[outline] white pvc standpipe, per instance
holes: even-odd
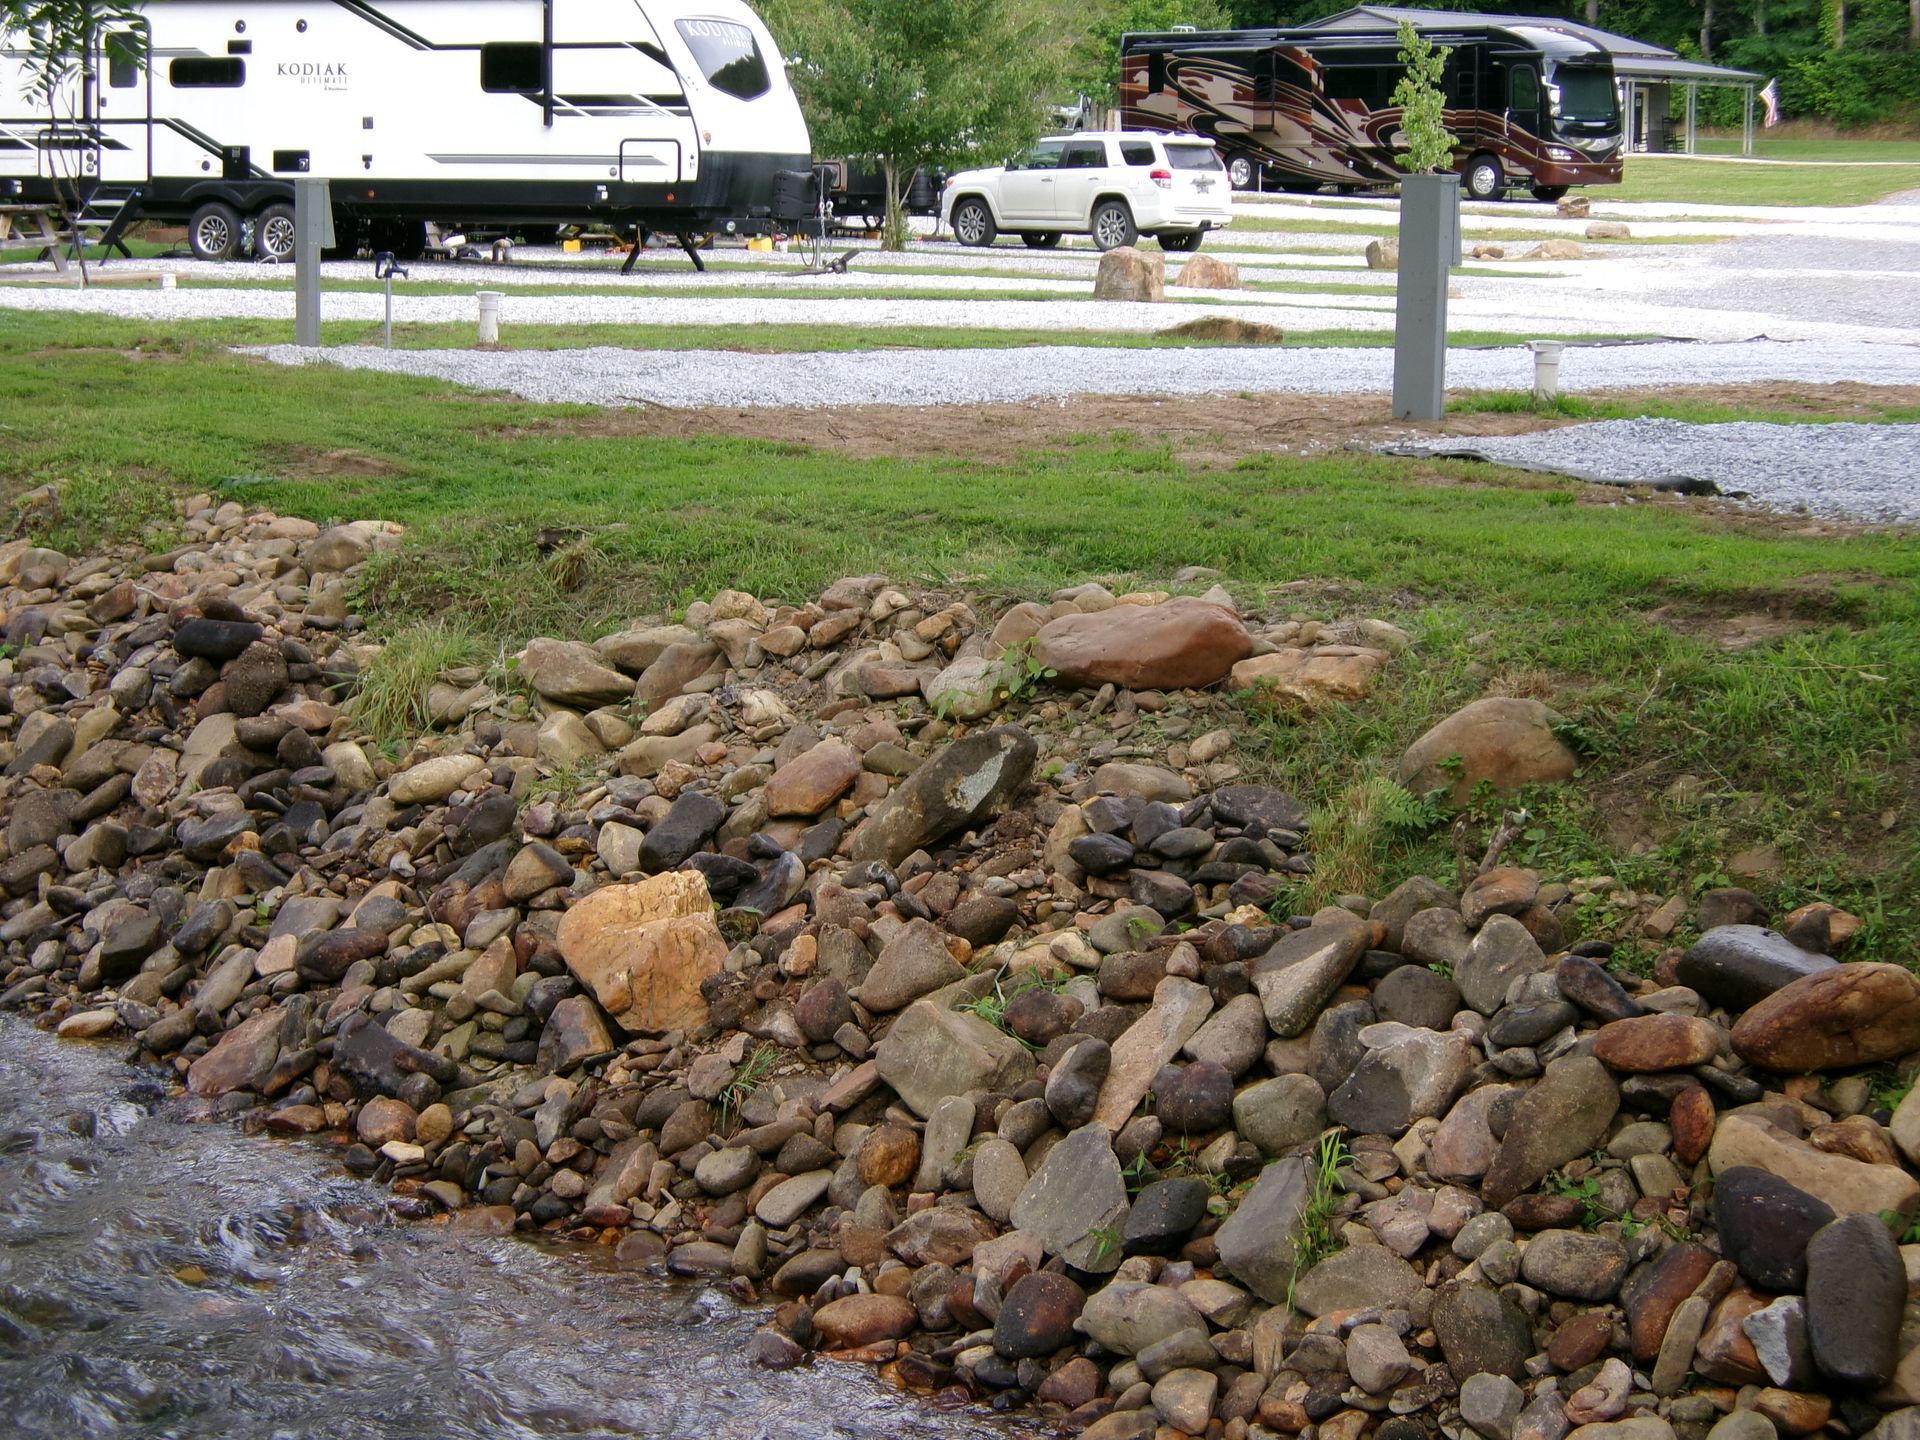
[[[1559,395],[1559,371],[1564,342],[1548,341],[1533,341],[1528,343],[1534,357],[1533,399],[1542,402],[1551,401]]]
[[[475,293],[478,304],[478,344],[497,344],[499,340],[499,313],[503,292],[481,291]]]

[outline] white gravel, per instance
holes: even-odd
[[[1710,481],[1724,493],[1745,497],[1767,508],[1881,523],[1920,521],[1920,425],[1843,423],[1782,425],[1750,422],[1699,425],[1673,420],[1644,418],[1577,425],[1528,435],[1418,445],[1426,455],[1471,454],[1588,479],[1617,483],[1686,479]]]
[[[622,405],[828,408],[872,404],[913,406],[1063,399],[1077,394],[1382,393],[1391,387],[1391,350],[1332,348],[1143,350],[1049,345],[1011,349],[895,350],[797,355],[704,351],[652,352],[605,348],[558,351],[494,352],[274,346],[255,351],[283,364],[330,364],[441,379],[472,388],[513,393],[531,401]],[[1560,382],[1569,393],[1606,389],[1769,381],[1833,382],[1869,378],[1888,384],[1920,385],[1920,347],[1761,342],[1716,345],[1676,343],[1568,348],[1563,357]],[[1457,389],[1530,387],[1533,358],[1523,346],[1450,351],[1448,380]]]

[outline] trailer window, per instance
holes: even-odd
[[[135,88],[139,83],[140,63],[140,40],[137,34],[130,32],[114,32],[106,37],[104,47],[108,63],[108,83],[110,88],[119,89]]]
[[[743,24],[722,20],[695,19],[677,21],[676,26],[709,84],[723,93],[742,99],[753,99],[766,93],[772,87],[769,72],[751,29]]]
[[[169,69],[169,83],[176,88],[238,88],[245,82],[245,61],[237,57],[188,57],[172,60]]]
[[[489,93],[538,94],[547,88],[542,45],[534,43],[493,43],[480,46],[480,81],[482,90]]]

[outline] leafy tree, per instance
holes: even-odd
[[[1234,28],[1234,18],[1222,0],[1105,0],[1091,6],[1076,4],[1066,22],[1086,27],[1069,59],[1066,87],[1102,107],[1114,104],[1118,93],[1120,39],[1126,33],[1161,31],[1185,24],[1202,30]]]
[[[772,0],[761,7],[792,63],[789,67],[819,154],[873,160],[883,169],[887,194],[886,248],[902,249],[907,238],[903,202],[916,168],[1002,161],[1036,139],[1044,125],[1044,101],[1059,85],[1069,38],[1017,0]]]
[[[1405,150],[1401,164],[1411,174],[1429,174],[1449,163],[1456,138],[1444,126],[1444,97],[1441,86],[1445,63],[1452,50],[1448,47],[1437,47],[1415,30],[1411,23],[1403,19],[1398,26],[1399,60],[1406,70],[1392,93],[1391,102],[1402,108],[1402,138]]]

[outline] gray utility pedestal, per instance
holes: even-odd
[[[296,346],[315,347],[320,345],[320,309],[321,265],[324,250],[335,244],[328,179],[303,177],[295,181],[295,242]]]
[[[1461,263],[1458,175],[1450,174],[1407,175],[1401,182],[1392,412],[1396,419],[1436,421],[1443,416],[1449,268]]]

